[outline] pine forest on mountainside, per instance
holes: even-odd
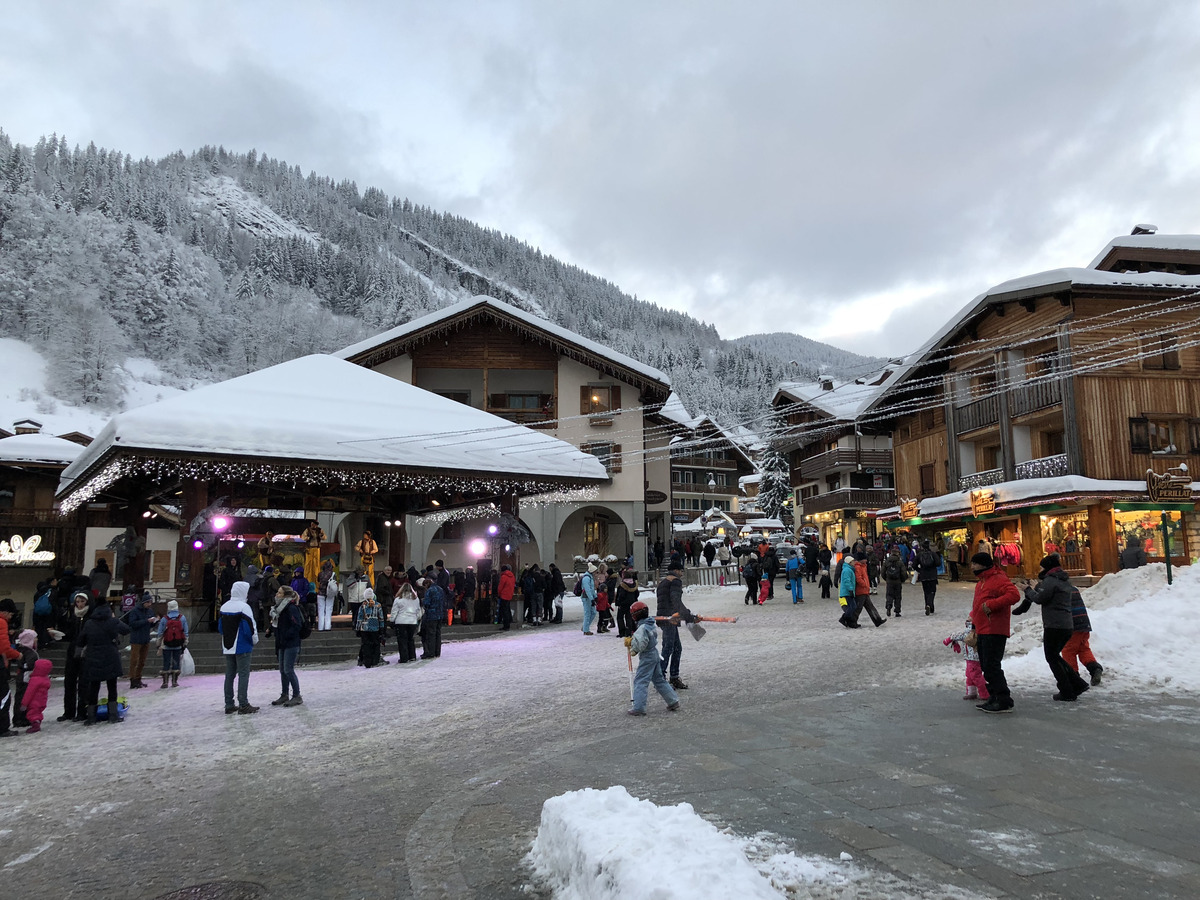
[[[50,377],[48,389],[58,400],[112,411],[123,405],[122,362],[128,357],[150,358],[178,387],[227,378],[313,352],[328,352],[474,294],[486,294],[513,303],[668,373],[688,409],[728,424],[764,425],[772,386],[780,380],[811,380],[821,372],[854,377],[880,362],[791,334],[757,335],[725,342],[711,325],[625,294],[616,285],[553,258],[512,236],[368,188],[360,193],[354,181],[335,181],[256,153],[235,154],[209,145],[187,156],[179,151],[155,162],[94,146],[70,148],[64,136],[41,137],[32,148],[15,143],[0,130],[0,306],[8,337],[24,340],[42,352]]]

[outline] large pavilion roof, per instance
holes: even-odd
[[[66,510],[87,502],[126,478],[146,478],[156,482],[177,478],[209,478],[234,482],[324,484],[340,489],[433,491],[456,488],[485,494],[517,490],[524,494],[594,486],[608,480],[603,464],[594,456],[548,434],[525,427],[332,356],[311,355],[118,414],[63,473],[57,494]]]

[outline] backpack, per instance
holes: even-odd
[[[576,580],[573,590],[573,592],[576,597],[580,597],[583,595],[582,580],[582,576]]]
[[[302,641],[308,639],[312,632],[312,626],[311,621],[307,616],[301,615],[301,622],[299,632],[299,636]]]
[[[49,616],[53,614],[53,610],[50,598],[50,591],[47,589],[36,597],[34,604],[33,613],[39,616]]]
[[[183,647],[186,641],[186,636],[183,623],[182,616],[172,618],[168,617],[165,625],[163,636],[163,646],[167,648],[176,649]]]

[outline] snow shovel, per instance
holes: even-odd
[[[706,630],[697,621],[692,623],[686,623],[686,627],[691,635],[696,641],[700,641],[706,633]]]

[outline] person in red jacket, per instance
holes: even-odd
[[[516,578],[510,566],[502,565],[497,590],[497,595],[499,603],[500,630],[510,630],[512,621],[512,615],[511,602],[515,593]]]
[[[996,566],[991,554],[980,552],[971,557],[970,566],[977,580],[970,617],[977,635],[977,652],[990,698],[975,708],[988,713],[1007,713],[1012,711],[1014,705],[1001,665],[1007,639],[1011,633],[1010,622],[1012,606],[1020,601],[1020,592],[1003,571]]]
[[[0,738],[16,736],[20,733],[10,729],[10,718],[13,712],[12,708],[14,692],[10,691],[9,678],[9,664],[21,659],[21,653],[12,647],[9,638],[9,621],[17,616],[17,609],[14,601],[10,598],[4,598],[0,603]]]
[[[44,717],[44,711],[47,704],[50,685],[50,673],[53,665],[49,659],[39,659],[34,665],[33,672],[22,698],[22,708],[30,725],[27,734],[38,733]]]

